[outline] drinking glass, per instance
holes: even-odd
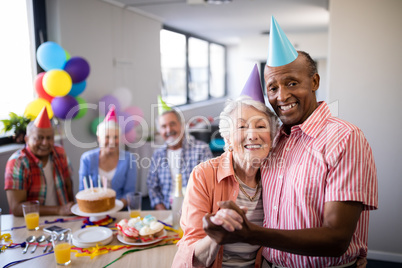
[[[52,235],[52,243],[53,245],[56,262],[57,265],[68,266],[71,262],[71,242],[72,238],[71,229],[67,229],[65,232],[61,233],[53,232]]]
[[[127,199],[127,207],[131,218],[135,218],[140,216],[141,211],[142,199],[142,193],[140,192],[131,192],[126,195]]]
[[[35,200],[36,201],[29,201],[22,204],[22,207],[25,220],[27,229],[30,231],[37,230],[39,229],[39,201]]]

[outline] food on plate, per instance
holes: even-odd
[[[112,189],[104,188],[91,188],[85,190],[79,191],[76,195],[77,203],[79,208],[82,212],[89,213],[97,213],[107,211],[115,207],[116,192]]]
[[[118,229],[118,234],[121,235],[124,241],[134,243],[149,242],[153,240],[157,239],[162,236],[164,232],[163,233],[164,226],[162,223],[158,222],[156,218],[150,215],[146,215],[142,220],[140,217],[132,218],[130,220],[124,219],[115,225]]]

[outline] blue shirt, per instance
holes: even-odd
[[[170,194],[172,191],[172,183],[171,172],[169,166],[167,152],[167,146],[165,143],[162,148],[155,150],[152,157],[147,180],[147,185],[152,208],[159,203],[163,203],[167,209],[170,209]],[[200,163],[212,158],[212,154],[208,145],[204,142],[196,140],[193,136],[188,136],[188,139],[183,139],[180,170],[182,177],[182,183],[183,187],[187,187],[187,182],[194,167]]]
[[[119,160],[117,165],[116,170],[111,182],[112,189],[116,191],[116,198],[119,199],[123,198],[126,199],[126,194],[130,192],[134,192],[136,187],[137,175],[137,161],[132,154],[126,151],[120,152]],[[84,189],[83,180],[84,175],[88,180],[90,175],[93,182],[93,186],[96,187],[98,186],[99,158],[100,148],[97,148],[84,153],[81,157],[79,173],[79,189],[80,191]]]

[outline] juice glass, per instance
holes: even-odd
[[[58,265],[66,266],[70,264],[71,262],[71,241],[72,237],[71,230],[67,229],[68,230],[62,233],[53,232],[52,235],[53,240],[52,242],[54,250],[55,258],[57,266]]]
[[[142,195],[141,192],[131,192],[126,195],[127,199],[127,207],[131,218],[139,217],[141,212],[142,199]]]
[[[25,220],[27,229],[31,231],[34,230],[38,230],[39,228],[39,201],[35,200],[37,201],[29,201],[22,204],[22,207]]]

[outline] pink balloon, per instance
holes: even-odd
[[[143,112],[141,108],[135,106],[131,106],[126,108],[125,107],[124,112],[130,113],[128,114],[132,115],[136,115],[142,118],[143,118]]]
[[[136,138],[136,133],[137,135],[135,128],[133,128],[133,129],[126,133],[125,134],[125,142],[126,144],[135,142]]]

